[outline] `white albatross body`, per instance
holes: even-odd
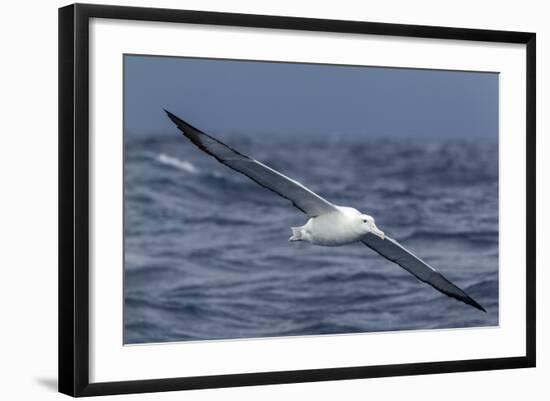
[[[336,206],[298,182],[286,176],[264,164],[233,149],[211,136],[190,125],[173,114],[165,110],[168,116],[189,140],[200,149],[231,169],[245,175],[258,184],[272,191],[291,202],[297,208],[310,218],[304,226],[292,228],[292,235],[289,241],[306,241],[316,245],[327,246],[339,246],[356,242],[361,242],[385,258],[400,266],[420,280],[446,295],[485,312],[485,309],[465,292],[447,279],[437,270],[405,248],[395,240],[385,234],[376,226],[373,218],[350,207]]]
[[[300,227],[292,227],[292,231],[293,235],[288,239],[291,241],[298,241],[303,240],[316,245],[329,246],[339,246],[359,241],[369,232],[384,238],[384,233],[375,226],[374,219],[370,216],[362,214],[356,209],[349,207],[336,206],[337,210],[314,217],[310,218],[304,226]]]

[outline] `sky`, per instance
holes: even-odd
[[[125,129],[126,135],[141,137],[173,134],[173,125],[162,110],[167,109],[202,130],[213,134],[238,132],[248,135],[270,135],[275,134],[306,135],[336,134],[342,136],[366,135],[373,138],[490,139],[498,139],[498,73],[492,73],[310,64],[124,55],[124,85]]]

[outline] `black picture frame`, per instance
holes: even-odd
[[[59,9],[59,356],[59,391],[72,396],[82,396],[195,389],[365,378],[534,367],[536,362],[535,266],[536,220],[535,188],[536,52],[536,33],[363,22],[195,11],[98,5],[74,4]],[[518,357],[453,361],[270,372],[95,383],[89,382],[89,265],[89,147],[88,143],[89,81],[88,75],[89,47],[89,20],[94,17],[111,19],[167,22],[346,33],[526,44],[526,200],[527,204],[526,217],[526,355]]]

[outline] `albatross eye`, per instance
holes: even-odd
[[[363,219],[363,223],[367,223],[367,220],[365,219]]]

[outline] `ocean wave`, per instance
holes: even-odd
[[[436,240],[442,240],[469,241],[475,243],[484,242],[482,243],[498,244],[498,231],[488,230],[472,230],[454,231],[452,232],[440,230],[432,230],[420,228],[420,229],[411,230],[408,234],[402,237],[401,240],[425,240],[429,241]]]
[[[144,141],[125,144],[125,343],[218,339],[448,327],[462,327],[498,324],[498,147],[461,144],[410,144],[388,141],[360,145],[343,141],[333,148],[324,141],[296,143],[274,136],[248,138],[249,144],[236,135],[229,143],[299,181],[336,204],[351,205],[375,217],[388,234],[442,270],[447,265],[446,275],[488,309],[487,315],[446,297],[360,244],[337,248],[324,248],[305,243],[288,244],[289,227],[303,223],[308,219],[288,202],[217,162],[181,139]]]
[[[199,174],[199,169],[189,162],[185,160],[181,160],[175,157],[168,155],[164,153],[157,154],[156,160],[162,164],[171,166],[191,174]]]

